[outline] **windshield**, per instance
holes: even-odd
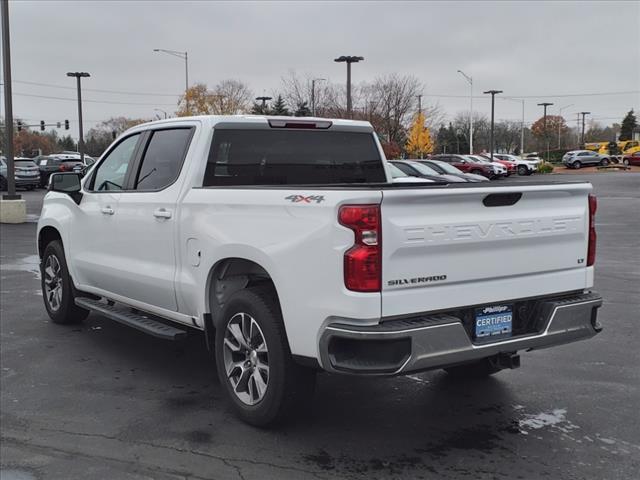
[[[381,156],[372,133],[339,131],[290,129],[225,129],[215,129],[210,151],[203,186],[226,185],[267,185],[298,184],[303,185],[349,183],[383,183],[387,181]]]
[[[431,167],[421,163],[415,162],[411,162],[410,165],[414,168],[420,173],[424,175],[433,175],[437,176],[441,174],[435,170]]]
[[[463,172],[454,166],[445,162],[436,162],[438,163],[433,162],[436,164],[430,164],[428,165],[433,166],[434,170],[435,168],[439,168],[443,171],[450,174],[459,174],[463,173]]]
[[[406,174],[396,166],[390,163],[387,163],[388,167],[389,166],[392,177],[393,178],[397,178],[408,177],[408,175]]]

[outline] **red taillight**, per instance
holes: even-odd
[[[60,163],[59,167],[59,171],[63,171],[63,172],[67,170],[66,165],[64,163]]]
[[[354,246],[347,251],[344,256],[344,281],[347,289],[359,292],[379,292],[381,288],[381,236],[380,205],[345,205],[339,209],[339,222],[354,231],[355,240]]]
[[[589,210],[589,222],[587,262],[587,266],[591,266],[595,264],[596,250],[596,239],[595,220],[595,216],[597,208],[597,199],[595,195],[589,194],[588,200]]]

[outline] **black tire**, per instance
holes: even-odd
[[[315,371],[298,365],[293,361],[274,288],[252,287],[235,292],[227,302],[222,313],[222,320],[216,329],[215,348],[215,356],[218,375],[222,386],[235,412],[243,421],[258,427],[266,427],[278,424],[288,416],[299,412],[310,405],[315,386]],[[264,395],[257,403],[250,405],[243,401],[236,393],[225,367],[225,336],[228,324],[241,313],[248,314],[257,324],[268,349],[268,375]],[[251,380],[249,376],[246,388]],[[248,361],[243,364],[245,368]]]
[[[524,165],[519,165],[517,168],[517,173],[522,176],[526,175],[529,173],[529,169]]]
[[[625,166],[629,166],[630,162],[629,159],[625,158],[624,160],[623,158],[623,163]]]
[[[77,295],[67,268],[65,255],[62,244],[59,240],[54,240],[45,247],[41,263],[41,285],[45,307],[49,316],[54,323],[59,324],[69,324],[78,323],[84,320],[90,312],[77,306],[76,307],[74,300]],[[46,270],[54,258],[59,266],[59,278],[55,279],[55,284],[61,286],[59,298],[56,294],[57,301],[53,301],[51,293],[52,289],[51,274]]]
[[[605,158],[601,160],[600,165],[603,166],[608,166],[609,164],[609,159],[607,158]]]
[[[4,177],[0,177],[0,191],[6,191],[8,188],[7,181]]]
[[[452,377],[458,379],[479,379],[488,377],[502,370],[502,367],[497,366],[493,358],[485,358],[478,361],[446,368],[444,370]]]
[[[572,164],[572,168],[576,169],[580,169],[582,165],[580,161],[576,161]]]

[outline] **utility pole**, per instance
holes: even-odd
[[[324,81],[327,79],[323,78],[313,78],[312,81],[311,100],[311,104],[312,116],[316,116],[316,107],[315,109],[316,102],[315,89],[315,85],[316,81]]]
[[[336,62],[341,63],[343,62],[347,64],[347,118],[352,118],[352,110],[351,87],[351,63],[357,63],[364,60],[364,57],[360,56],[341,56],[333,60]]]
[[[493,163],[494,143],[494,120],[495,98],[495,94],[499,94],[504,92],[500,90],[490,90],[482,93],[486,94],[491,94],[491,118],[490,141],[490,158]]]
[[[81,85],[81,78],[86,77],[90,77],[90,74],[86,72],[68,72],[67,75],[69,77],[75,77],[77,81],[77,90],[78,106],[79,128],[79,134],[78,149],[81,159],[81,161],[84,165],[84,146],[83,131],[82,108]]]
[[[161,49],[153,49],[154,52],[164,53],[173,56],[183,59],[185,63],[185,102],[187,114],[190,114],[189,102],[188,97],[189,82],[188,75],[188,52],[186,51],[184,52],[171,50]]]
[[[20,200],[21,196],[16,194],[15,181],[13,134],[12,90],[10,50],[9,9],[8,0],[0,0],[1,5],[2,25],[2,44],[3,62],[4,84],[5,114],[5,137],[7,168],[7,194],[3,195],[3,200]]]
[[[542,102],[544,103],[540,103],[536,104],[539,106],[543,106],[544,110],[543,121],[543,125],[544,135],[546,142],[547,149],[546,150],[547,155],[546,156],[546,160],[549,161],[549,149],[550,147],[549,142],[550,144],[547,128],[547,107],[555,104],[548,102]]]
[[[558,132],[558,149],[562,148],[561,147],[561,127],[563,118],[562,117],[562,111],[567,108],[573,106],[574,106],[574,104],[570,104],[559,108],[559,113]]]
[[[581,143],[581,148],[584,148],[585,142],[585,119],[586,115],[591,114],[591,112],[580,112],[580,115],[582,115],[582,124]]]
[[[469,154],[473,154],[473,77],[466,75],[463,71],[459,70],[458,71],[466,80],[470,86],[470,126],[469,147]]]

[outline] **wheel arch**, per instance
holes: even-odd
[[[47,225],[40,229],[38,233],[38,237],[37,241],[38,251],[39,257],[42,259],[43,254],[46,247],[51,241],[59,240],[62,244],[64,249],[64,243],[61,235],[59,231],[55,226]]]

